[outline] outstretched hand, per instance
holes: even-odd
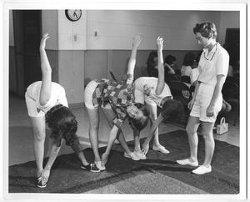
[[[50,169],[43,169],[41,176],[37,179],[42,182],[42,185],[46,185],[48,181],[50,174]]]
[[[134,38],[133,41],[133,45],[132,43],[133,47],[138,48],[143,39],[141,34],[137,34]]]
[[[145,142],[144,142],[142,146],[142,151],[145,156],[148,152],[149,150],[149,144]]]
[[[44,34],[41,40],[40,45],[40,49],[45,49],[46,44],[46,40],[49,38],[50,38],[48,33],[47,33],[45,34]]]
[[[163,45],[164,41],[162,37],[158,36],[157,41],[157,45],[158,49],[162,49],[161,50],[163,49]]]

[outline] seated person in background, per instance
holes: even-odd
[[[190,76],[190,82],[191,86],[190,87],[190,91],[191,93],[194,92],[195,86],[195,82],[198,78],[199,74],[198,65],[202,52],[198,53],[200,54],[197,54],[196,59],[195,57],[194,63],[192,67],[192,70]]]
[[[158,73],[157,64],[158,56],[156,51],[151,51],[148,57],[147,64],[147,72],[149,77],[156,77],[157,79]]]
[[[193,66],[194,66],[195,60],[195,56],[192,52],[188,52],[184,57],[183,63],[181,69],[181,80],[186,83],[190,83],[190,78]]]
[[[177,75],[175,69],[174,71],[174,67],[176,64],[176,59],[175,57],[171,55],[167,55],[164,60],[164,64],[165,80],[166,83],[173,81],[180,80]]]

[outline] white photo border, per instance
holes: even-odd
[[[74,199],[81,199],[85,201],[92,201],[96,200],[109,201],[149,201],[184,200],[211,200],[215,201],[232,200],[246,200],[248,195],[247,182],[249,177],[247,173],[249,158],[247,154],[248,149],[246,145],[250,142],[247,136],[247,109],[247,95],[248,97],[247,80],[248,74],[247,67],[247,53],[249,58],[247,34],[248,33],[247,24],[249,28],[249,21],[247,21],[247,1],[239,3],[237,0],[223,2],[223,0],[219,1],[184,1],[186,0],[165,1],[161,0],[155,1],[120,1],[82,1],[78,0],[74,1],[44,0],[19,0],[13,1],[4,0],[1,5],[2,16],[1,25],[2,30],[1,44],[3,44],[1,51],[3,51],[0,55],[0,61],[3,61],[1,72],[3,86],[0,88],[3,99],[0,104],[3,116],[1,116],[1,127],[4,129],[1,138],[3,151],[0,160],[3,160],[3,165],[1,169],[1,176],[3,176],[3,188],[0,193],[2,194],[4,200],[12,200],[25,201],[34,199],[37,201],[47,201],[55,200],[66,201]],[[9,10],[20,9],[66,9],[68,8],[95,9],[105,9],[140,10],[176,10],[223,11],[240,11],[240,73],[241,77],[240,82],[240,194],[236,195],[149,195],[112,195],[108,194],[102,195],[90,194],[86,195],[76,194],[78,195],[66,194],[12,194],[8,193],[8,151],[9,117],[9,97],[8,99],[9,91],[9,73],[8,69],[9,65]]]

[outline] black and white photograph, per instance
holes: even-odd
[[[249,22],[247,21],[248,7],[247,1],[168,1],[86,1],[15,1],[3,0],[1,5],[2,15],[2,54],[3,61],[2,84],[2,151],[3,199],[23,201],[30,199],[41,201],[63,200],[100,201],[132,201],[211,200],[215,201],[232,200],[248,200],[248,178],[247,97],[247,59],[249,52],[247,35]]]

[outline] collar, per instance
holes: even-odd
[[[215,53],[220,45],[218,42],[214,45],[214,46],[210,52],[208,52],[208,49],[203,49],[204,55],[204,56],[206,59],[211,61],[213,58]]]
[[[213,48],[212,49],[209,53],[210,55],[210,53],[214,53],[216,50],[218,45],[219,46],[220,45],[219,42],[216,42]],[[206,48],[204,48],[203,51],[207,53],[208,53],[208,49]]]

